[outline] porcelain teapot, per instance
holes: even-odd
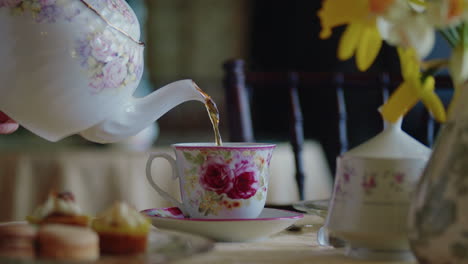
[[[28,130],[50,141],[56,141],[73,134],[79,134],[92,142],[105,143],[120,141],[141,131],[172,108],[183,102],[190,100],[205,101],[205,96],[192,80],[183,80],[171,83],[142,98],[136,98],[132,96],[140,81],[143,71],[143,55],[144,45],[140,40],[140,28],[138,20],[133,11],[124,0],[0,0],[0,56],[3,64],[0,68],[0,109]]]

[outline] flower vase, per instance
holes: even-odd
[[[412,251],[420,263],[468,263],[468,108],[466,102],[468,98],[468,84],[464,85],[462,93],[454,103],[447,123],[443,125],[437,139],[431,156],[414,193],[409,214],[409,238]]]

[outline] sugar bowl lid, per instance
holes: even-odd
[[[401,119],[395,123],[386,123],[385,129],[377,135],[364,143],[343,154],[344,157],[391,158],[417,158],[428,159],[431,153],[431,149],[421,143],[409,135],[401,129],[402,120]]]

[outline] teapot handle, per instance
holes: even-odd
[[[170,164],[172,169],[172,175],[173,181],[180,177],[177,170],[176,160],[170,155],[165,153],[158,152],[156,153],[151,153],[147,161],[146,166],[146,175],[147,179],[152,187],[165,199],[173,204],[173,205],[178,207],[187,218],[189,216],[188,212],[186,208],[182,203],[178,201],[165,191],[157,185],[153,179],[151,171],[151,166],[153,161],[157,158],[163,158],[167,160]]]

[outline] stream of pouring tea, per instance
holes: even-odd
[[[215,138],[215,142],[217,146],[221,146],[222,145],[222,141],[221,136],[219,130],[219,112],[215,103],[209,95],[207,94],[202,90],[194,83],[194,84],[196,88],[205,99],[205,106],[207,110],[214,132]]]

